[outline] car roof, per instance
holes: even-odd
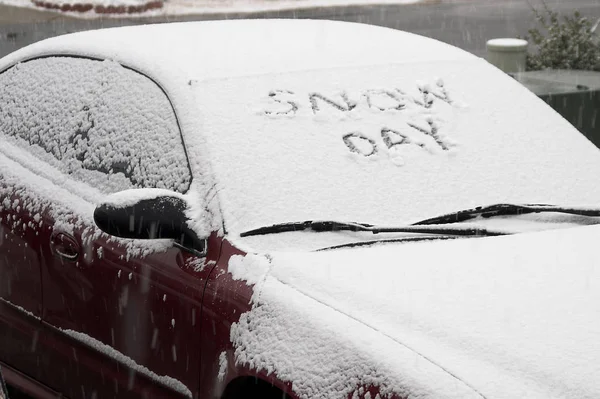
[[[476,60],[475,56],[459,49],[435,40],[405,32],[363,24],[317,20],[239,20],[172,23],[113,28],[74,33],[44,40],[17,51],[6,57],[0,63],[0,71],[18,62],[44,55],[66,54],[111,59],[141,71],[155,78],[178,74],[186,78],[206,78],[263,74],[336,67],[463,60]]]

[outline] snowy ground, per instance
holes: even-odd
[[[424,0],[216,0],[166,0],[163,12],[168,14],[179,15],[188,13],[193,14],[201,12],[217,12],[221,11],[228,12],[234,11],[239,12],[250,12],[302,8],[353,5],[384,4],[412,4],[421,2]]]
[[[441,0],[165,0],[164,5],[161,9],[147,11],[137,15],[149,16],[172,15],[194,15],[206,13],[258,12],[267,11],[298,9],[318,7],[329,7],[354,5],[408,4],[423,3],[437,3]],[[107,7],[121,5],[127,6],[133,3],[144,3],[144,1],[136,0],[43,0],[48,4],[85,4],[98,5]],[[31,0],[0,0],[0,4],[12,6],[40,9],[45,8],[36,7]],[[91,11],[83,13],[77,12],[67,12],[53,11],[73,16],[88,18],[99,17],[98,13]]]

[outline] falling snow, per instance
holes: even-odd
[[[114,60],[95,64],[104,81],[77,75],[94,88],[127,74],[118,61],[153,75],[174,99],[191,164],[170,149],[181,145],[178,132],[163,125],[165,120],[175,123],[174,116],[118,111],[134,118],[130,125],[135,132],[123,139],[115,121],[96,122],[94,110],[119,106],[82,95],[63,98],[62,94],[26,100],[27,94],[84,61],[62,61],[51,68],[46,60],[24,62],[4,74],[4,87],[17,86],[20,94],[15,101],[4,101],[0,140],[1,206],[30,213],[35,223],[27,224],[15,216],[2,225],[10,229],[40,229],[43,215],[53,220],[53,227],[69,233],[84,229],[85,245],[101,237],[124,245],[126,260],[173,247],[169,240],[144,243],[110,239],[94,229],[91,213],[105,193],[148,184],[185,192],[191,228],[203,237],[227,224],[230,243],[252,251],[253,241],[238,237],[244,230],[274,223],[322,218],[382,224],[402,224],[455,210],[496,202],[600,203],[600,191],[594,171],[600,167],[597,149],[519,84],[477,58],[434,41],[399,32],[320,21],[245,21],[132,28],[62,37],[30,47],[4,59],[4,66],[29,59],[41,52],[96,56],[109,53]],[[299,242],[297,249],[232,256],[226,269],[233,279],[252,286],[251,308],[230,329],[235,364],[272,373],[291,383],[300,399],[372,396],[358,386],[378,386],[383,394],[423,398],[538,397],[595,397],[600,388],[596,373],[600,353],[595,344],[600,330],[596,316],[600,290],[593,266],[600,262],[593,249],[600,233],[594,226],[474,240],[438,241],[314,252],[303,251],[319,234],[293,232],[276,239]],[[62,331],[188,397],[193,395],[180,381],[156,374],[116,350],[78,331]],[[123,165],[125,155],[138,156],[151,134],[155,140],[150,164]],[[75,104],[58,131],[45,120],[65,103]],[[138,200],[150,191],[114,195],[106,200],[123,205]],[[119,311],[126,309],[132,284],[125,284],[119,296]],[[29,126],[48,130],[55,140],[44,144]],[[228,366],[226,351],[220,354],[218,379],[225,378]],[[109,86],[129,98],[131,81]],[[17,78],[17,72],[29,70],[38,73],[28,82]],[[316,42],[324,44],[307,55],[299,50]],[[159,333],[155,328],[150,347],[156,347]],[[177,346],[171,346],[171,359],[177,363]],[[234,43],[240,52],[222,53]],[[101,137],[115,136],[114,146]],[[255,184],[267,174],[268,184]],[[28,105],[40,112],[27,115]],[[23,150],[32,147],[37,158]],[[279,57],[267,57],[277,48]]]

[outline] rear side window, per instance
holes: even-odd
[[[150,79],[115,62],[66,57],[49,57],[21,63],[0,74],[0,139],[9,140],[33,153],[37,157],[76,179],[92,186],[106,194],[131,188],[152,187],[186,192],[191,180],[187,159],[175,115],[170,103],[163,91]]]

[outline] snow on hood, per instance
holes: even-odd
[[[238,361],[276,372],[291,381],[301,397],[342,397],[331,392],[351,392],[360,384],[379,384],[385,392],[392,391],[421,398],[476,397],[499,398],[597,398],[600,394],[600,348],[597,344],[600,328],[600,254],[594,250],[600,238],[598,225],[500,237],[387,245],[310,253],[276,253],[269,256],[268,276],[255,288],[254,307],[231,329]],[[258,255],[249,255],[245,261],[256,266]]]

